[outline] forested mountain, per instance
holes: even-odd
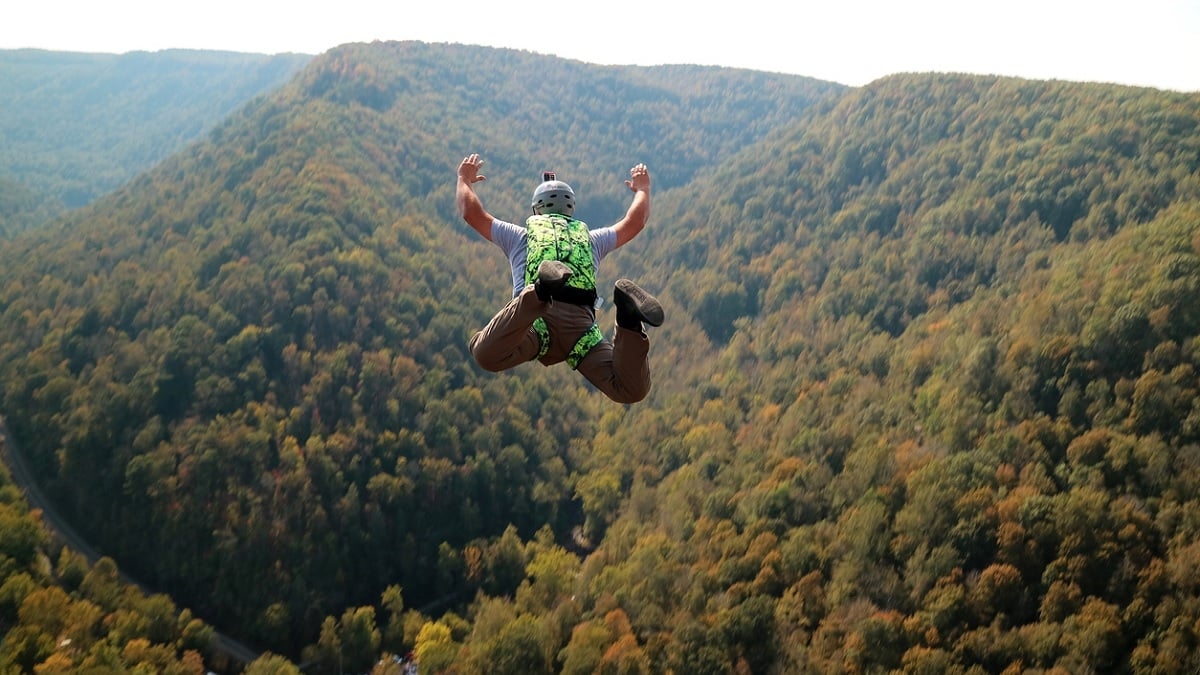
[[[473,149],[487,156],[489,208],[519,219],[540,170],[553,167],[580,192],[580,211],[594,222],[612,221],[629,203],[623,181],[635,161],[652,161],[659,190],[686,183],[845,88],[807,78],[698,67],[600,67],[513,51],[402,43],[347,46],[320,57],[281,90],[240,110],[201,142],[63,221],[16,236],[0,250],[0,376],[9,428],[45,486],[82,533],[134,575],[248,642],[321,664],[362,661],[367,648],[331,653],[329,640],[353,641],[361,612],[349,611],[325,639],[327,618],[382,599],[383,649],[409,649],[422,619],[410,607],[464,611],[477,590],[511,594],[524,577],[526,541],[563,542],[583,519],[575,496],[576,470],[605,407],[569,371],[532,369],[497,378],[473,366],[465,340],[509,294],[502,256],[457,219],[452,202],[455,165]]]
[[[61,205],[12,180],[0,176],[0,239],[48,220],[61,213],[63,209]]]
[[[634,633],[638,663],[669,664],[679,672],[723,672],[733,662],[753,672],[907,671],[920,672],[1193,672],[1197,667],[1196,537],[1200,411],[1196,374],[1200,331],[1200,97],[1117,87],[956,76],[896,76],[849,93],[662,202],[648,243],[622,260],[638,257],[691,325],[673,324],[654,354],[661,374],[654,404],[603,420],[577,482],[621,486],[598,522],[611,521],[599,551],[583,562],[573,589],[587,589],[576,630],[558,663],[594,663],[617,637],[597,638],[607,611],[619,611]]]
[[[39,511],[29,509],[6,467],[0,466],[0,623],[4,632],[0,645],[0,662],[5,672],[136,672],[188,675],[204,673],[206,662],[220,668],[233,664],[216,649],[217,638],[212,628],[194,617],[189,610],[179,610],[167,595],[146,595],[122,580],[112,559],[102,558],[91,565],[81,554],[57,542],[42,525]],[[0,456],[10,453],[5,435],[0,432]]]
[[[1114,86],[957,75],[898,75],[854,90],[803,78],[724,69],[601,67],[508,50],[396,42],[342,47],[318,58],[281,90],[238,111],[202,142],[62,222],[14,237],[0,252],[0,409],[47,489],[84,533],[128,570],[215,624],[320,672],[369,669],[381,653],[414,650],[424,672],[498,673],[591,672],[1194,672],[1200,643],[1200,382],[1200,96]],[[651,333],[655,390],[643,404],[615,407],[563,367],[487,375],[471,362],[465,341],[509,295],[503,259],[453,213],[454,166],[473,150],[488,160],[480,193],[494,214],[519,219],[541,169],[554,169],[580,193],[580,214],[596,226],[615,219],[630,199],[621,182],[634,162],[649,163],[657,189],[650,227],[602,267],[603,282],[631,275],[663,298],[668,323]],[[34,644],[25,661],[49,658]]]
[[[0,236],[43,222],[55,214],[90,203],[200,137],[246,101],[286,82],[313,57],[288,53],[274,56],[206,51],[172,50],[151,53],[135,52],[120,55],[55,52],[25,49],[0,51],[0,88],[4,99],[0,111]]]

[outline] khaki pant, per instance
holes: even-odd
[[[487,326],[473,336],[469,343],[472,354],[481,367],[493,373],[506,370],[536,358],[540,348],[539,339],[531,324],[540,316],[545,319],[550,335],[550,349],[540,361],[547,366],[563,362],[578,339],[596,321],[594,308],[559,301],[545,303],[539,300],[532,286],[528,286],[491,319]],[[634,403],[643,400],[649,392],[651,384],[648,362],[649,339],[643,332],[618,327],[612,341],[607,338],[592,349],[579,365],[578,370],[585,378],[611,399],[619,403]]]

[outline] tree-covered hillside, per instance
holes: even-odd
[[[383,653],[415,652],[424,673],[1191,672],[1198,668],[1200,467],[1200,96],[1111,86],[950,75],[895,75],[854,91],[802,78],[717,69],[600,67],[507,50],[400,43],[346,46],[320,57],[278,93],[240,110],[203,142],[59,224],[15,237],[0,253],[0,409],[47,489],[84,532],[126,568],[225,630],[285,653],[311,672],[367,671]],[[663,298],[669,320],[651,335],[655,391],[638,406],[613,406],[563,367],[487,375],[470,361],[465,341],[508,296],[504,260],[453,214],[454,165],[473,150],[488,159],[480,191],[493,213],[519,219],[539,171],[553,168],[580,193],[580,214],[597,226],[615,218],[630,198],[621,183],[632,162],[648,162],[657,186],[650,227],[602,267],[603,282],[632,275]]]
[[[48,220],[63,211],[61,205],[55,204],[36,192],[14,181],[0,176],[0,239],[4,238]]]
[[[1194,672],[1200,602],[1194,582],[1200,430],[1200,313],[1200,97],[1117,87],[960,76],[896,76],[853,91],[659,203],[658,227],[634,253],[687,323],[655,352],[661,382],[651,406],[606,418],[583,467],[584,479],[622,487],[596,522],[610,522],[598,551],[583,563],[574,585],[581,621],[558,659],[607,659],[613,642],[590,635],[615,610],[629,622],[643,663],[689,672],[888,672]]]
[[[510,594],[524,576],[523,543],[544,529],[543,541],[565,541],[582,520],[574,482],[604,405],[571,372],[530,367],[508,377],[486,374],[472,364],[465,341],[509,294],[501,255],[457,219],[452,206],[454,168],[465,152],[480,151],[489,159],[487,193],[492,211],[519,219],[540,170],[553,167],[580,192],[580,213],[599,225],[616,217],[629,200],[622,181],[635,161],[654,162],[659,188],[684,183],[844,88],[805,78],[720,69],[600,67],[506,50],[399,43],[348,46],[319,57],[284,88],[241,109],[198,144],[60,223],[22,234],[0,248],[0,401],[11,430],[49,492],[82,532],[130,572],[236,636],[301,658],[301,648],[322,638],[327,617],[385,598],[390,619],[381,645],[395,652],[412,645],[404,627],[421,617],[403,608],[463,608],[478,590]],[[336,664],[325,645],[307,659]]]
[[[64,546],[44,529],[39,511],[30,509],[6,468],[0,466],[0,627],[0,670],[13,673],[90,672],[149,672],[184,675],[200,675],[206,672],[205,663],[221,669],[234,664],[218,649],[218,639],[212,628],[177,606],[167,595],[147,595],[122,580],[112,559],[102,558],[90,565],[79,553]],[[10,453],[4,433],[0,433],[0,457]]]
[[[305,55],[264,55],[198,51],[135,52],[119,55],[54,52],[30,50],[0,50],[0,91],[4,92],[4,105],[0,107],[0,236],[46,221],[52,215],[90,203],[200,137],[245,102],[286,82],[313,57]],[[35,195],[37,202],[30,205],[28,193]]]

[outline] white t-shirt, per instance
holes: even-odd
[[[491,228],[491,240],[503,250],[510,262],[513,282],[513,296],[518,295],[525,286],[525,268],[527,260],[527,231],[525,227],[494,218]],[[611,226],[588,231],[592,249],[594,266],[598,269],[601,261],[616,248],[617,238],[615,228]]]

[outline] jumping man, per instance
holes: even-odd
[[[658,300],[628,279],[617,280],[613,293],[617,328],[611,341],[603,335],[595,321],[597,267],[606,255],[632,240],[645,227],[650,211],[650,175],[644,163],[633,167],[625,184],[635,195],[626,215],[612,226],[589,231],[587,224],[574,218],[575,196],[571,187],[547,171],[533,194],[531,214],[522,226],[499,220],[485,210],[474,186],[486,178],[479,172],[484,161],[475,153],[463,159],[458,168],[456,200],[463,221],[504,251],[512,267],[513,297],[469,343],[474,358],[484,369],[496,373],[535,359],[547,366],[565,361],[611,399],[619,403],[635,403],[647,397],[651,384],[648,360],[649,341],[643,325],[660,326],[665,316]]]

